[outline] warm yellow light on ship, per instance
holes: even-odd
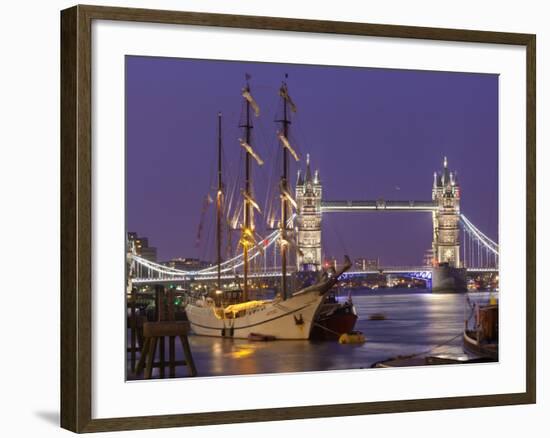
[[[247,227],[243,227],[241,237],[239,241],[239,244],[247,248],[252,246],[256,243],[255,242],[252,229]]]

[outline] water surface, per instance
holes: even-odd
[[[458,358],[467,358],[462,347],[462,334],[465,319],[470,315],[465,294],[433,293],[429,290],[413,289],[402,289],[370,290],[354,289],[351,294],[359,317],[355,328],[366,336],[365,344],[340,344],[335,341],[320,341],[298,340],[263,342],[252,342],[245,340],[203,337],[191,335],[189,338],[193,355],[199,376],[213,376],[335,370],[368,368],[376,362],[400,355],[423,354],[428,355],[448,355]],[[484,302],[489,301],[489,292],[468,293],[471,301]],[[369,320],[372,314],[385,314],[386,320]],[[182,377],[187,375],[184,367],[178,367],[177,376]],[[347,296],[347,291],[342,291],[342,300]],[[179,348],[176,357],[182,357]]]

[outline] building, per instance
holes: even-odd
[[[461,266],[460,255],[459,223],[460,213],[460,187],[455,173],[449,171],[446,156],[443,163],[444,167],[442,172],[434,174],[432,193],[432,200],[437,204],[437,208],[433,213],[433,241],[432,245],[434,264],[447,263],[452,267],[457,268]]]
[[[435,261],[434,255],[433,248],[430,248],[425,251],[425,252],[423,260],[423,266],[430,267],[434,265],[434,259]]]
[[[141,237],[135,232],[127,232],[127,241],[129,250],[134,250],[135,254],[143,258],[152,262],[157,262],[157,248],[155,247],[149,246],[149,242],[147,237]]]
[[[358,270],[366,271],[373,270],[378,270],[380,265],[379,260],[379,258],[373,259],[361,258],[357,258],[354,262],[354,268]]]
[[[297,177],[296,191],[297,214],[296,227],[296,243],[297,247],[296,262],[298,270],[306,270],[319,271],[322,267],[321,236],[321,212],[322,186],[317,169],[313,175],[310,166],[310,158],[308,153],[306,161],[306,170],[304,176],[300,170]]]

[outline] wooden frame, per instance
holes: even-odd
[[[536,35],[523,34],[339,22],[264,17],[87,6],[76,6],[61,12],[61,426],[75,432],[86,432],[264,421],[460,408],[536,403],[536,241],[536,178],[535,123],[536,95],[535,61]],[[330,405],[171,415],[102,419],[92,419],[92,385],[91,244],[91,22],[95,19],[229,27],[325,33],[518,45],[526,47],[526,106],[527,188],[526,285],[527,297],[526,344],[527,348],[526,389],[525,393]]]

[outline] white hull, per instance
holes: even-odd
[[[326,293],[316,290],[311,290],[296,294],[285,300],[279,300],[267,301],[257,307],[247,309],[244,315],[234,318],[221,318],[216,315],[214,306],[206,300],[202,300],[186,305],[186,313],[194,334],[220,337],[247,338],[252,334],[256,334],[275,337],[277,339],[308,339],[317,313]]]

